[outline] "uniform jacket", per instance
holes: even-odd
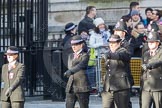
[[[14,88],[13,89],[12,94],[10,96],[10,100],[13,101],[24,101],[24,97],[23,84],[22,84],[24,77],[24,65],[20,63],[16,62],[16,67],[12,69],[8,72],[8,64],[4,64],[2,67],[2,71],[1,86],[1,100],[3,101],[7,101],[8,97],[6,96],[5,95],[6,90],[10,87]],[[11,77],[9,74],[9,73],[13,73]]]
[[[124,47],[129,53],[132,58],[133,52],[133,46],[131,42],[130,44],[131,38],[128,40],[125,38],[126,39],[122,40],[121,45],[121,47]],[[134,81],[133,77],[131,73],[130,65],[127,66],[128,69],[129,79],[131,83],[132,87],[134,85]]]
[[[121,46],[124,47],[126,50],[127,48],[127,50],[131,55],[132,57],[132,52],[133,46],[131,42],[130,44],[131,39],[129,40],[124,39],[123,41],[122,39]]]
[[[87,92],[91,89],[90,88],[88,84],[88,80],[86,75],[86,71],[88,64],[89,57],[87,53],[83,52],[81,52],[78,57],[79,58],[74,59],[74,58],[73,54],[71,54],[69,55],[68,64],[68,69],[74,73],[75,74],[70,75],[70,77],[69,77],[66,89],[66,92],[70,92],[70,90],[74,90],[72,91],[76,93],[83,92]]]
[[[154,56],[150,56],[150,54],[149,50],[144,53],[143,58],[143,63],[146,64],[150,65],[151,67],[151,69],[147,69],[146,71],[143,71],[143,73],[141,77],[141,86],[143,90],[148,91],[161,91],[162,89],[162,49],[160,48],[159,47],[156,51],[156,54]]]
[[[107,54],[107,59],[105,63],[106,69],[107,70],[104,83],[104,89],[102,90],[107,91],[118,91],[122,90],[129,89],[131,86],[129,78],[128,66],[130,61],[130,56],[128,52],[125,48],[120,48],[118,49],[117,49],[115,53],[109,52]]]
[[[95,27],[95,25],[93,23],[93,19],[86,16],[85,17],[83,20],[81,20],[78,26],[78,34],[80,34],[84,31],[88,33],[89,35],[89,30],[92,29],[96,28]]]

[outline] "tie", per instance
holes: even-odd
[[[10,63],[8,66],[8,67],[9,72],[12,68],[12,65]]]
[[[74,59],[78,58],[78,54],[76,53],[74,53]]]
[[[155,51],[151,51],[150,54],[150,56],[154,56],[155,55]]]

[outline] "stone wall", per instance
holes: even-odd
[[[85,13],[85,8],[90,5],[92,5],[96,6],[97,10],[97,16],[103,18],[107,24],[108,25],[113,25],[119,20],[121,16],[127,14],[129,10],[129,5],[132,0],[49,0],[48,18],[49,32],[58,31],[63,31],[63,29],[66,23],[71,22],[75,22],[73,23],[78,24],[80,20],[84,17]],[[144,11],[146,7],[149,7],[162,9],[161,4],[161,0],[138,0],[139,1],[141,8],[141,14],[144,18]],[[138,1],[136,0],[134,0],[134,1]]]

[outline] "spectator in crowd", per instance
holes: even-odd
[[[76,101],[78,101],[80,106],[80,108],[89,108],[89,94],[90,88],[88,84],[88,80],[86,75],[85,74],[88,65],[89,55],[83,50],[84,40],[80,37],[82,36],[74,36],[71,41],[72,48],[74,53],[71,53],[68,58],[68,70],[64,73],[64,77],[65,76],[69,78],[67,83],[66,90],[66,108],[74,108]]]
[[[122,16],[121,20],[122,18],[124,23],[125,21],[127,28],[132,26],[132,21],[131,16]]]
[[[94,6],[88,6],[86,9],[86,14],[84,18],[85,19],[83,19],[79,22],[78,29],[78,34],[81,35],[89,35],[89,31],[94,29],[95,27],[94,23],[93,25],[93,20],[95,19],[96,15],[96,7]]]
[[[140,15],[140,5],[139,2],[131,2],[129,7],[129,14],[127,15],[126,16],[131,16],[131,13],[133,10],[137,10],[139,12],[139,16],[140,16],[141,21],[143,21],[143,19],[142,16]],[[124,15],[125,16],[125,15]]]
[[[158,9],[156,9],[152,11],[152,17],[151,17],[153,22],[154,21],[157,23],[161,22],[160,21],[161,15],[162,17],[160,10]]]
[[[79,22],[78,29],[78,33],[86,43],[86,47],[87,46],[89,46],[89,40],[91,32],[94,30],[95,26],[93,23],[94,18],[95,20],[96,14],[96,7],[94,6],[87,6],[86,9],[86,13],[84,19],[83,19]],[[87,69],[86,73],[89,80],[90,85],[91,83],[91,87],[94,85],[95,81],[95,73],[94,69],[95,70],[94,66],[96,65],[96,61],[95,63],[96,58],[94,54],[94,49],[91,49],[88,47],[87,50],[88,51],[90,56],[90,60],[89,60]],[[90,91],[93,92],[93,90]]]
[[[65,30],[64,28],[65,34],[65,36],[62,43],[63,49],[63,54],[62,52],[63,56],[62,54],[63,58],[63,62],[66,67],[67,67],[67,65],[68,55],[73,52],[71,47],[71,43],[69,42],[71,42],[71,38],[76,35],[77,31],[76,27],[78,26],[73,23],[71,21],[69,24],[68,22],[65,26]]]
[[[132,28],[133,28],[140,22],[142,22],[141,18],[140,20],[140,15],[138,11],[137,10],[133,10],[131,11],[132,23]]]
[[[96,26],[94,32],[92,32],[90,36],[89,45],[91,48],[96,48],[94,49],[99,50],[100,54],[101,53],[106,49],[104,48],[108,45],[107,40],[109,39],[110,35],[110,33],[103,19],[101,18],[96,18],[93,22],[95,25]],[[97,57],[97,52],[96,55]]]
[[[125,15],[127,16],[122,16],[121,20],[124,22],[125,28],[127,32],[126,33],[126,40],[129,40],[131,37],[132,25],[132,21],[131,16],[129,16]]]
[[[102,99],[103,108],[113,108],[115,103],[115,108],[128,108],[129,103],[130,99],[130,91],[131,85],[129,79],[129,75],[128,71],[126,67],[128,67],[130,59],[131,58],[129,52],[123,47],[121,47],[121,38],[117,35],[112,35],[109,39],[109,51],[102,56],[105,58],[105,66],[107,71],[106,72],[105,79],[103,85],[103,92],[101,93]]]
[[[10,46],[7,51],[6,53],[7,57],[8,63],[3,65],[2,68],[1,86],[1,96],[2,104],[1,102],[2,108],[24,108],[25,97],[24,96],[23,83],[25,72],[24,65],[18,62],[18,52],[19,54],[18,48],[14,46]]]
[[[162,49],[160,45],[161,43],[160,44],[159,34],[157,32],[153,32],[151,31],[148,35],[148,40],[147,38],[148,44],[149,49],[146,51],[142,57],[143,65],[142,63],[142,68],[141,83],[141,102],[142,107],[140,108],[151,108],[152,104],[154,104],[154,108],[162,108],[162,103],[161,105],[162,99],[162,88],[161,84],[162,76],[161,71],[162,73]]]
[[[149,7],[145,9],[146,20],[145,18],[144,21],[144,26],[147,28],[148,25],[152,19],[152,13],[153,9]]]
[[[132,38],[130,42],[133,46],[133,55],[131,56],[136,57],[141,57],[142,55],[142,51],[143,45],[145,42],[147,38],[146,35],[146,29],[143,24],[144,23],[139,22],[141,23],[138,23],[132,31],[131,36],[132,34]]]
[[[106,48],[108,44],[107,40],[109,39],[110,35],[110,33],[107,26],[106,25],[103,19],[101,18],[96,18],[93,22],[95,25],[96,26],[93,32],[91,32],[89,43],[90,51],[90,59],[89,66],[88,68],[91,69],[93,68],[94,70],[92,74],[92,70],[91,72],[91,76],[93,74],[93,79],[97,78],[96,77],[95,69],[93,65],[90,64],[91,63],[95,62],[97,58],[97,60],[99,60],[98,58],[100,57],[100,53],[103,53],[108,50]],[[90,81],[90,82],[93,87],[95,84],[95,80],[94,82],[91,78]],[[92,59],[92,57],[94,57],[95,55],[95,59]],[[87,74],[90,73],[90,72],[89,70]],[[100,62],[98,61],[97,61],[98,63]],[[93,54],[92,52],[93,50]]]
[[[152,21],[150,21],[150,23],[147,28],[149,32],[150,31],[153,29],[155,29],[153,30],[159,32],[159,25],[162,25],[159,23],[161,23],[160,19],[162,15],[161,16],[160,10],[156,9],[152,11],[152,18],[151,16]]]
[[[132,10],[138,10],[136,11],[140,12],[140,7],[139,2],[131,2],[129,8],[130,6],[130,10],[129,14],[131,14]]]

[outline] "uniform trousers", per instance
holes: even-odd
[[[7,101],[3,101],[1,102],[2,106],[2,108],[24,108],[24,101],[12,101],[12,102],[8,99]]]
[[[114,108],[114,104],[115,106],[115,108],[128,108],[130,99],[130,90],[128,89],[126,90],[118,91],[114,92],[110,91],[111,92],[102,92],[101,97],[102,95],[102,100],[103,108]]]
[[[66,93],[66,108],[74,108],[76,102],[77,100],[80,106],[80,108],[89,108],[89,92],[83,92],[81,93]]]
[[[140,104],[142,104],[142,108],[151,108],[152,103],[153,105],[153,107],[156,108],[162,108],[162,91],[155,91],[157,92],[153,91],[144,91],[143,89],[141,99],[142,103]]]

